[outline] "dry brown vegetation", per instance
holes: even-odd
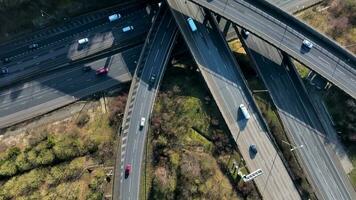
[[[236,151],[237,148],[230,137],[230,134],[220,114],[207,89],[203,87],[204,83],[200,74],[196,72],[194,67],[187,67],[179,65],[168,68],[162,83],[160,92],[158,95],[151,122],[151,128],[148,140],[149,147],[148,148],[147,167],[145,179],[146,193],[146,198],[151,199],[256,199],[260,198],[253,183],[241,184],[240,178],[230,171],[233,159],[239,160],[240,156]]]
[[[342,45],[347,47],[351,52],[356,53],[356,0],[325,0],[321,6],[312,8],[301,13],[300,18],[306,22],[320,31],[325,33],[332,38],[338,42]]]

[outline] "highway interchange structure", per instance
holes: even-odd
[[[190,0],[210,10],[248,30],[271,44],[304,64],[334,84],[354,98],[356,98],[356,59],[353,54],[326,37],[287,13],[274,6],[266,1],[254,0]],[[309,39],[315,46],[308,52],[303,51],[301,47],[304,39]]]
[[[300,199],[272,139],[268,133],[268,129],[262,119],[239,68],[209,12],[187,1],[168,1],[177,24],[169,13],[161,11],[164,17],[156,19],[153,25],[138,62],[138,53],[142,47],[142,37],[148,30],[150,17],[146,16],[148,21],[142,20],[143,11],[115,29],[120,30],[127,22],[140,28],[131,35],[119,33],[120,39],[126,43],[117,44],[119,49],[107,51],[111,53],[95,57],[91,60],[69,65],[44,75],[35,81],[31,80],[23,84],[3,89],[0,95],[1,104],[0,121],[8,126],[13,123],[17,123],[18,116],[26,116],[22,120],[44,113],[77,100],[91,93],[131,80],[131,73],[137,65],[130,91],[131,100],[127,107],[122,133],[121,153],[117,155],[117,165],[115,169],[114,199],[138,199],[142,156],[145,135],[149,124],[149,117],[157,90],[174,42],[178,26],[210,89],[251,171],[258,168],[263,168],[266,175],[256,178],[256,183],[265,199]],[[252,35],[242,42],[258,68],[260,63],[266,64],[265,58],[270,58],[272,62],[266,61],[270,67],[277,64],[279,68],[272,70],[258,69],[266,83],[284,81],[284,90],[291,90],[289,95],[298,99],[289,98],[287,104],[282,97],[283,93],[279,93],[283,87],[279,85],[267,85],[285,126],[295,129],[287,131],[296,143],[303,143],[306,147],[297,153],[307,161],[306,168],[320,199],[354,199],[354,192],[334,154],[323,142],[327,133],[325,122],[320,122],[318,114],[296,78],[290,71],[293,67],[289,61],[288,54],[299,60],[351,95],[355,98],[354,70],[355,56],[337,46],[339,54],[332,56],[324,50],[336,44],[310,36],[306,37],[316,44],[318,50],[307,53],[299,51],[303,36],[289,44],[294,46],[288,50],[284,42],[292,37],[283,36],[283,43],[272,39],[272,46]],[[16,65],[10,69],[17,73],[24,73],[23,62],[31,62],[30,68],[34,69],[42,65],[46,66],[49,58],[56,58],[53,67],[68,63],[68,55],[57,57],[53,51],[63,48],[62,44],[45,46],[50,40],[43,40],[44,48],[31,52],[21,52],[33,39],[12,44],[19,47],[19,52],[9,53],[5,50],[10,44],[0,47],[0,54],[8,56],[12,54]],[[258,29],[259,25],[253,22],[247,25],[229,14],[240,5],[241,1],[237,0],[230,5],[225,2],[224,10],[232,9],[225,13],[218,7],[214,7],[213,11],[235,22],[257,36],[266,39],[266,35]],[[93,71],[108,62],[113,66],[107,77],[96,79],[93,73],[82,73],[81,67],[89,64]],[[252,141],[265,151],[256,160],[250,159],[246,149]],[[253,117],[247,123],[242,120],[237,108],[242,101],[248,107]],[[124,163],[134,163],[133,172],[128,179],[123,179],[122,172]],[[198,32],[192,34],[186,22],[188,15],[197,21]],[[264,51],[276,52],[259,58],[252,53],[249,45],[254,46],[254,51],[263,54]],[[308,144],[295,130],[309,132]],[[146,119],[146,126],[140,132],[138,124],[143,115]],[[158,76],[151,89],[149,80],[153,72]],[[339,57],[347,62],[336,62],[339,66],[332,70],[332,63]],[[75,40],[72,38],[60,40],[58,35],[51,39],[67,43]],[[98,27],[97,31],[114,30],[109,23],[108,28]],[[319,163],[313,162],[312,154],[318,154]],[[321,64],[325,67],[326,61],[330,71],[322,72]],[[14,79],[9,76],[7,80],[0,78],[5,85]],[[204,3],[220,5],[222,1],[208,1]],[[281,77],[267,77],[269,73],[279,73]],[[268,19],[267,15],[257,11],[258,15]],[[62,80],[67,80],[66,85],[57,85]],[[32,75],[19,77],[18,80],[34,76]],[[318,45],[326,41],[325,49]],[[289,104],[297,104],[295,111]],[[204,6],[202,1],[192,0],[197,3]],[[290,33],[301,35],[287,28]],[[281,53],[275,47],[279,48],[287,53]],[[200,46],[210,47],[208,51]],[[281,35],[270,33],[277,38]],[[35,72],[46,71],[38,68]],[[101,24],[101,20],[92,24]],[[44,59],[38,65],[42,55]],[[150,99],[143,102],[141,98]],[[317,168],[323,169],[318,173]],[[253,16],[250,20],[257,20]],[[75,76],[82,77],[76,80]],[[335,180],[334,184],[328,183]],[[62,37],[68,37],[64,33]],[[75,85],[69,88],[65,86]],[[352,71],[341,71],[345,69]]]

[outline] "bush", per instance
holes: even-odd
[[[90,116],[86,113],[81,113],[77,119],[76,121],[76,125],[79,127],[82,127],[89,122],[90,118]]]
[[[15,163],[19,171],[26,171],[32,168],[31,162],[28,160],[26,154],[22,152],[20,155],[18,155],[15,161]]]
[[[9,160],[7,161],[6,161],[1,165],[0,170],[0,177],[6,177],[15,175],[17,172],[17,168],[14,162]]]

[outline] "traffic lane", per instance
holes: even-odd
[[[36,84],[30,88],[26,88],[26,90],[21,90],[16,92],[12,92],[3,99],[1,100],[0,109],[0,117],[3,117],[7,115],[24,109],[31,106],[43,103],[51,99],[57,98],[65,94],[71,94],[85,87],[86,86],[108,80],[110,75],[106,77],[103,77],[95,75],[95,71],[84,73],[87,75],[82,75],[83,73],[81,67],[77,67],[72,70],[68,71],[52,80],[44,82],[40,84]],[[122,74],[127,73],[127,69],[120,69],[117,73],[114,67],[111,71],[113,76]],[[11,113],[5,112],[7,111],[11,112]]]
[[[271,19],[267,18],[265,13],[256,13],[255,10],[251,10],[250,8],[255,8],[245,2],[244,3],[236,1],[228,1],[228,5],[221,1],[211,1],[208,3],[204,1],[193,0],[194,2],[198,2],[203,5],[213,8],[221,12],[229,18],[232,19],[244,27],[263,37],[267,41],[279,48],[281,48],[293,57],[311,67],[316,71],[323,74],[324,78],[328,76],[321,71],[324,67],[321,67],[324,60],[330,60],[330,64],[335,66],[337,65],[342,66],[346,65],[344,61],[340,61],[333,55],[322,47],[314,45],[313,49],[318,49],[321,57],[314,57],[317,61],[316,63],[306,58],[300,51],[300,48],[304,37],[297,32],[292,30],[284,24],[272,18]],[[340,88],[348,92],[351,84],[349,83],[346,87],[335,82],[334,79],[330,79],[334,84],[338,84]],[[356,91],[352,91],[349,95],[356,96]],[[349,63],[348,68],[353,65]],[[318,40],[313,37],[313,41]],[[320,67],[314,67],[316,64]]]
[[[329,144],[329,139],[325,137],[327,137],[327,128],[323,124],[319,117],[317,112],[308,112],[307,116],[312,123],[314,128],[316,126],[315,132],[319,131],[318,134],[313,135],[315,142],[321,147],[319,147],[321,154],[319,154],[324,156],[324,160],[328,169],[332,176],[331,182],[333,180],[338,183],[334,185],[340,193],[344,199],[356,199],[356,194],[345,172],[342,168],[340,161],[336,156],[335,152],[331,151]],[[298,91],[302,99],[307,100],[303,102],[304,109],[312,111],[315,110],[312,104],[307,95],[304,91],[302,87],[296,87],[296,91]],[[293,70],[287,71],[292,82],[297,84],[299,80],[297,76],[297,71]]]
[[[280,110],[280,114],[285,124],[289,124],[289,126],[285,126],[290,133],[304,138],[308,141],[306,142],[299,137],[298,144],[306,144],[305,146],[311,147],[305,151],[301,151],[303,158],[308,158],[306,164],[308,164],[312,171],[311,177],[315,183],[316,182],[315,186],[320,186],[320,184],[327,184],[320,190],[324,190],[323,195],[327,193],[329,198],[336,197],[332,195],[338,195],[337,199],[346,198],[341,195],[348,193],[337,187],[343,184],[341,180],[336,176],[338,172],[334,170],[335,168],[329,165],[332,161],[328,157],[323,150],[323,145],[315,149],[315,145],[322,144],[318,139],[323,140],[324,132],[317,132],[323,130],[320,124],[314,122],[319,122],[317,116],[313,115],[313,113],[306,113],[305,109],[310,111],[314,108],[295,100],[302,98],[296,91],[300,91],[302,88],[294,88],[296,87],[290,79],[287,70],[280,66],[282,63],[282,57],[275,48],[267,48],[262,41],[257,38],[251,36],[246,40],[249,45],[249,48],[253,49],[251,52],[256,62],[259,63],[259,68],[268,87],[277,106]],[[278,62],[265,62],[269,58],[263,58],[260,53],[274,58]],[[332,190],[337,190],[338,194],[331,194]],[[257,46],[261,46],[266,48],[255,49],[258,42]],[[316,159],[315,155],[320,155],[324,157]],[[317,129],[312,128],[317,126]]]
[[[104,66],[107,59],[102,59],[86,65],[92,67],[92,72],[82,72],[82,65],[75,66],[75,67],[54,72],[50,75],[39,79],[40,80],[33,81],[9,90],[1,91],[0,102],[1,109],[0,110],[0,117],[4,117],[35,106],[66,95],[72,95],[77,98],[75,94],[81,90],[92,87],[99,84],[113,80],[119,84],[120,82],[120,76],[124,74],[129,74],[130,68],[134,67],[138,57],[139,52],[142,46],[138,46],[123,53],[113,56],[111,66],[108,74],[101,77],[95,75],[95,69]]]
[[[97,43],[102,43],[105,41],[97,41],[93,43],[91,39],[98,35],[101,35],[107,33],[111,33],[115,39],[114,43],[119,43],[123,41],[128,37],[134,37],[135,35],[143,32],[143,30],[148,30],[147,26],[149,23],[149,17],[146,11],[141,9],[127,17],[125,21],[120,21],[120,23],[111,23],[96,27],[93,28],[87,32],[74,36],[70,36],[66,38],[61,38],[52,41],[51,45],[46,45],[45,48],[38,49],[37,51],[31,51],[31,54],[24,57],[13,60],[10,64],[3,65],[9,68],[10,73],[16,65],[13,63],[24,65],[37,63],[41,61],[40,58],[47,59],[52,56],[57,56],[56,54],[62,53],[68,50],[68,46],[73,46],[78,47],[78,39],[88,37],[90,43],[94,45]],[[128,25],[133,25],[136,29],[129,35],[122,32],[122,28]],[[83,48],[84,50],[88,48]]]
[[[231,77],[231,72],[226,69],[224,73],[213,67],[225,69],[224,62],[230,58],[225,46],[215,41],[218,45],[217,48],[209,48],[213,42],[207,42],[208,38],[204,32],[205,27],[200,23],[196,23],[198,30],[203,32],[202,37],[190,31],[186,22],[186,18],[177,8],[175,2],[168,1],[172,8],[173,14],[180,17],[179,23],[182,29],[186,29],[183,34],[198,64],[202,66],[201,70],[207,83],[213,94],[214,98],[218,105],[229,128],[238,144],[239,148],[249,167],[252,171],[256,169],[261,168],[268,175],[257,177],[255,182],[261,190],[263,196],[267,195],[271,198],[292,199],[298,199],[300,198],[291,180],[274,148],[271,148],[271,143],[267,144],[268,137],[262,128],[260,119],[255,115],[253,106],[249,106],[247,99],[244,94],[246,86],[235,84],[242,82],[236,80],[238,76],[235,71]],[[245,103],[251,111],[251,119],[247,121],[243,120],[236,121],[237,109],[235,105],[239,105],[241,103]],[[249,145],[254,143],[261,147],[263,150],[259,151],[260,159],[250,159],[248,151]],[[204,55],[208,48],[214,56],[209,55],[202,59],[200,55]],[[198,53],[194,52],[194,45],[200,45]],[[208,64],[212,64],[214,72],[203,68],[209,68]],[[226,81],[224,75],[233,80],[235,83]],[[227,62],[227,67],[234,69],[230,62]],[[194,11],[189,16],[196,16],[198,12]],[[209,34],[214,35],[214,31],[209,30]],[[272,184],[266,185],[266,181]],[[217,60],[211,61],[212,57]],[[217,36],[215,36],[220,40],[222,39]],[[198,42],[196,40],[205,40]],[[217,90],[218,94],[214,94]],[[201,17],[198,17],[198,22]],[[243,95],[245,99],[241,98]],[[213,62],[219,63],[218,65]],[[200,54],[199,56],[195,55]]]
[[[122,16],[123,17],[116,22],[112,23],[109,22],[107,16],[89,23],[79,26],[74,29],[63,32],[60,32],[60,33],[53,36],[43,38],[43,39],[39,40],[35,40],[33,43],[39,44],[40,49],[43,45],[53,44],[55,41],[62,40],[65,38],[72,37],[76,35],[81,34],[85,31],[103,26],[114,26],[123,22],[133,16],[136,16],[141,14],[140,12],[145,9],[146,4],[138,4],[137,6],[125,8],[126,9],[120,9],[120,12]],[[7,48],[7,52],[1,54],[1,57],[9,57],[9,58],[22,53],[30,51],[37,51],[36,49],[30,50],[27,46],[31,44],[26,44],[25,46],[21,46],[15,49],[13,47],[11,48]]]
[[[37,31],[34,32],[25,36],[21,36],[11,40],[7,41],[0,46],[0,54],[7,53],[8,49],[12,49],[22,47],[28,47],[25,45],[29,45],[45,39],[49,37],[54,37],[61,33],[66,32],[68,33],[74,29],[74,30],[86,25],[86,24],[95,22],[101,19],[106,18],[111,14],[118,12],[124,14],[125,10],[127,10],[138,7],[143,5],[140,0],[139,4],[136,2],[132,2],[124,6],[122,5],[116,5],[112,7],[103,9],[93,12],[75,17],[61,23],[60,25],[54,26]]]
[[[174,25],[170,19],[167,26],[163,21],[160,27],[165,26],[170,30],[158,32],[152,42],[153,44],[149,51],[142,73],[140,77],[140,81],[137,93],[133,107],[134,108],[130,119],[130,124],[125,151],[124,165],[128,164],[132,164],[132,174],[126,179],[124,179],[124,166],[121,164],[121,173],[120,180],[122,184],[119,185],[121,186],[120,193],[121,199],[138,199],[139,194],[139,190],[141,167],[144,145],[145,147],[145,137],[149,124],[149,116],[154,103],[155,89],[149,90],[149,80],[153,73],[157,73],[156,82],[165,68],[163,67],[168,49],[170,48],[170,40],[174,34],[170,34]],[[141,131],[139,127],[139,124],[142,117],[146,117],[146,124]],[[159,66],[161,67],[154,67]]]
[[[3,86],[7,85],[9,82],[13,82],[14,80],[33,75],[36,71],[36,75],[43,70],[49,70],[54,67],[67,63],[72,60],[68,59],[68,56],[76,59],[83,58],[104,50],[103,47],[107,48],[115,48],[120,47],[122,48],[129,45],[134,41],[140,40],[144,34],[146,34],[149,20],[145,20],[136,20],[138,25],[134,30],[128,33],[123,33],[121,29],[116,29],[121,33],[116,33],[108,32],[112,35],[116,35],[114,39],[108,42],[105,40],[96,39],[95,43],[92,43],[84,49],[78,52],[78,51],[71,52],[69,49],[74,49],[70,46],[66,46],[48,54],[43,54],[39,57],[33,60],[28,60],[15,66],[9,70],[9,74],[0,78],[0,84]],[[76,40],[73,45],[76,46]],[[98,47],[98,49],[94,48]]]

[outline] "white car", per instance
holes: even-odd
[[[245,104],[242,104],[238,107],[241,109],[243,116],[244,114],[245,119],[247,119],[247,121],[250,117],[250,113],[249,115],[247,108],[243,105]]]
[[[142,117],[140,123],[140,127],[143,128],[145,124],[145,119],[146,118]]]
[[[118,12],[117,14],[110,15],[108,18],[110,22],[116,21],[117,20],[121,18],[121,16]]]
[[[308,48],[310,49],[314,46],[313,45],[310,41],[305,39],[304,41],[303,39],[303,45]]]
[[[89,40],[88,38],[83,38],[78,40],[78,44],[82,45],[80,44],[84,44],[90,41]]]
[[[127,32],[132,30],[135,28],[132,26],[127,26],[123,28],[122,29],[123,32]]]

